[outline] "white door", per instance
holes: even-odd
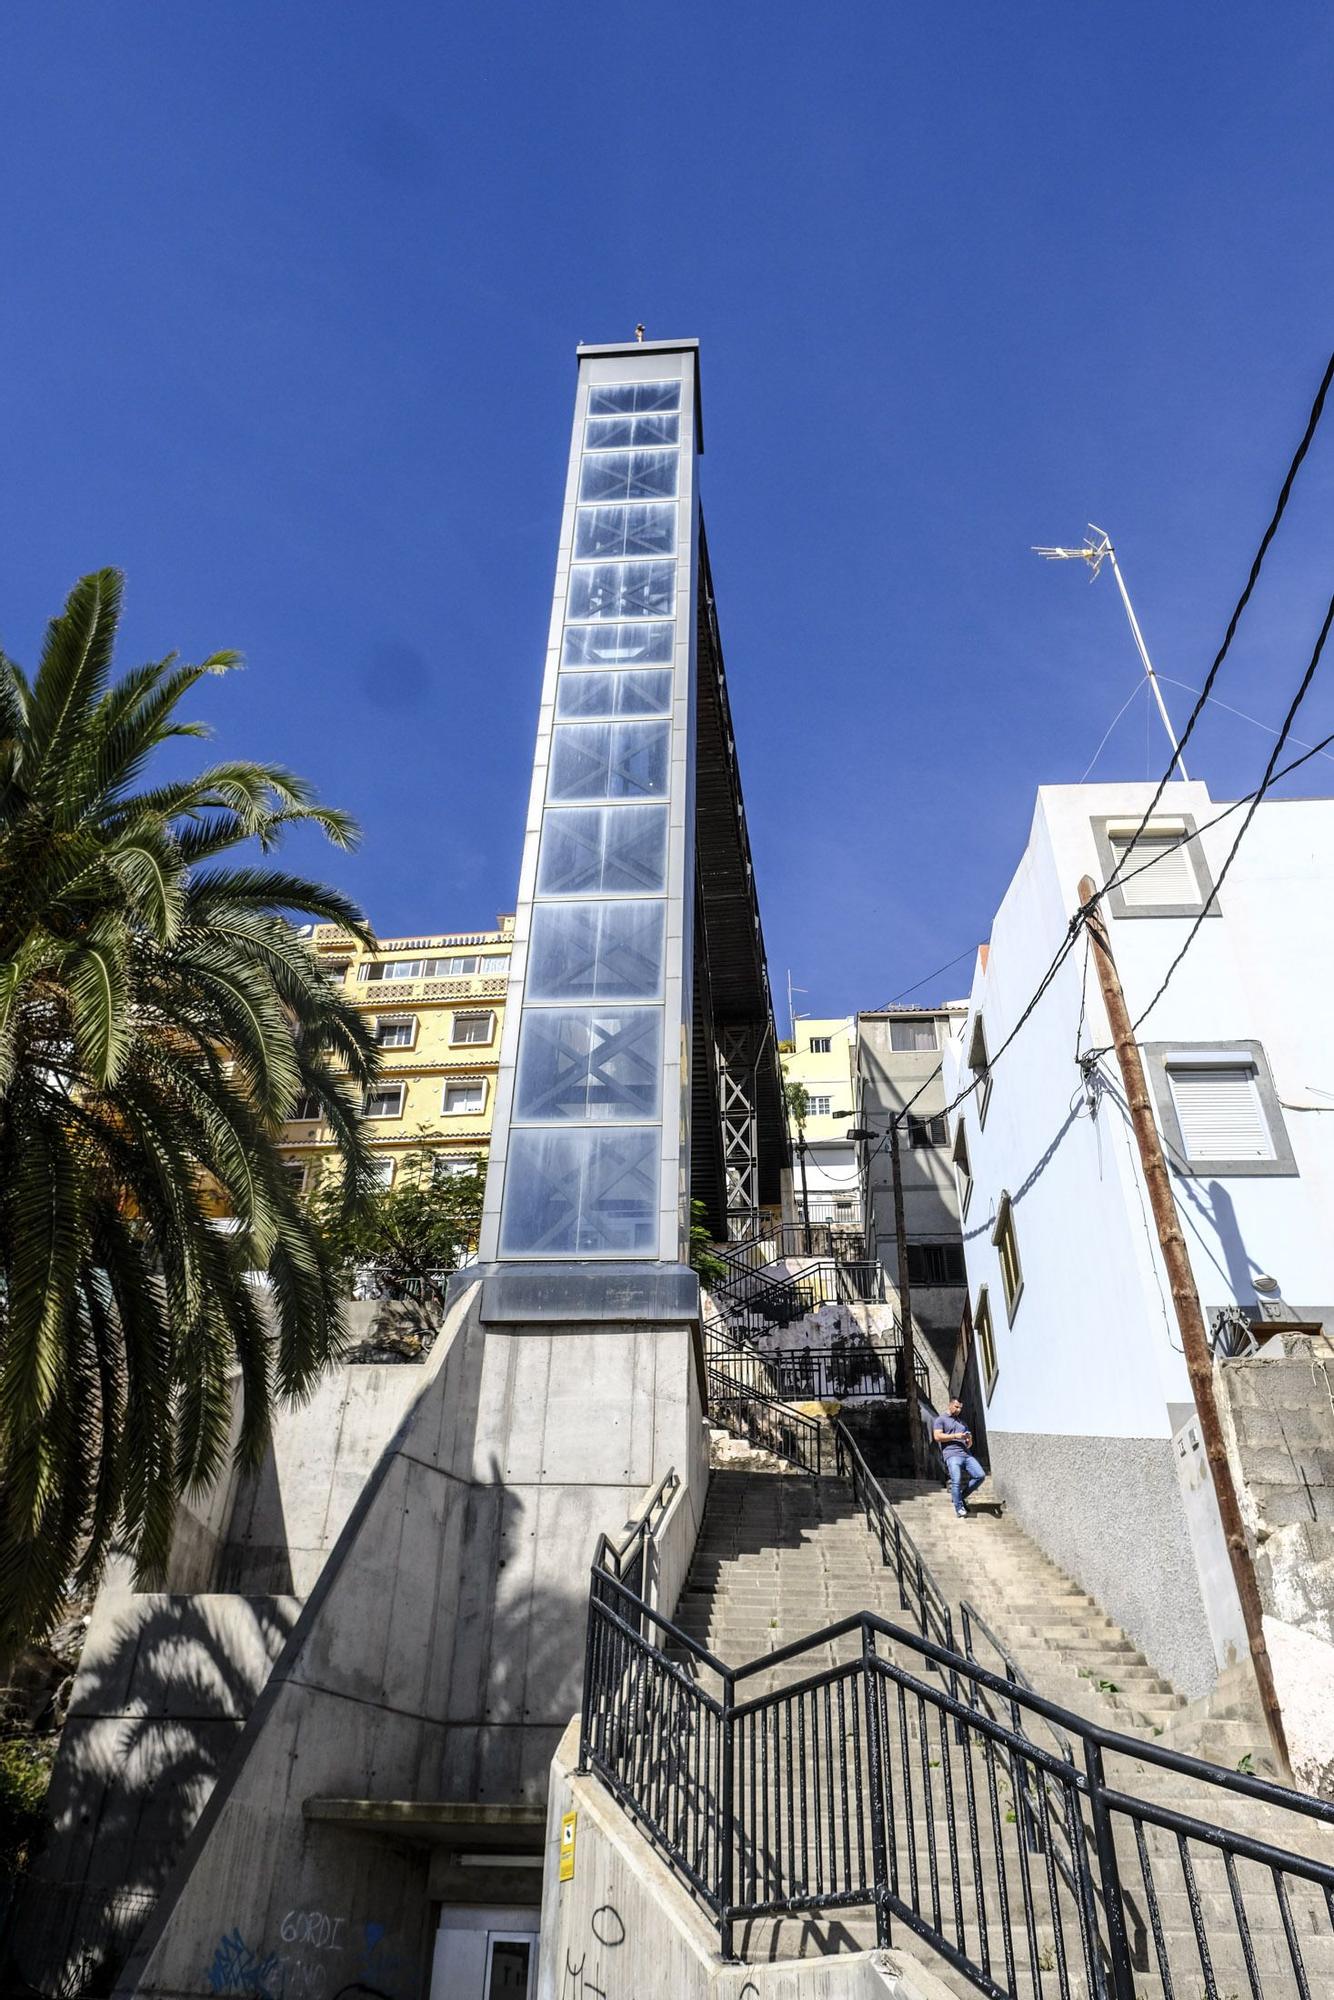
[[[433,1960],[430,2000],[536,2000],[537,1981],[538,1912],[534,1909],[445,1905],[441,1910]]]

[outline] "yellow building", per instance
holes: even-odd
[[[364,1130],[385,1185],[391,1184],[400,1162],[408,1154],[429,1151],[437,1175],[485,1167],[489,1145],[514,919],[501,915],[495,931],[380,940],[369,952],[337,926],[313,926],[309,939],[325,973],[369,1019],[381,1051],[381,1080],[363,1107]],[[329,1129],[317,1116],[296,1116],[285,1125],[281,1145],[302,1191],[309,1192],[334,1149]]]
[[[793,1143],[793,1199],[800,1215],[803,1198],[803,1170],[809,1220],[834,1222],[848,1228],[860,1228],[862,1207],[856,1147],[845,1136],[854,1119],[833,1114],[855,1112],[854,1071],[855,1021],[850,1017],[825,1019],[797,1016],[793,1024],[793,1041],[780,1045],[785,1083],[801,1083],[807,1094],[807,1109],[803,1132],[789,1112],[790,1135]]]

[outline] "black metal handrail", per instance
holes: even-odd
[[[594,1568],[604,1568],[640,1596],[648,1595],[645,1589],[649,1566],[648,1557],[657,1530],[673,1498],[680,1487],[680,1479],[674,1467],[670,1467],[636,1517],[629,1523],[622,1539],[616,1543],[603,1531],[595,1547]]]
[[[866,1612],[733,1668],[642,1603],[607,1569],[594,1569],[590,1588],[580,1768],[594,1771],[714,1915],[724,1957],[732,1959],[738,1922],[870,1906],[879,1944],[890,1945],[895,1918],[993,2000],[1042,2000],[1045,1974],[1063,1999],[1136,2000],[1136,1973],[1156,1974],[1164,2000],[1219,1999],[1216,1969],[1225,1956],[1244,1965],[1252,2000],[1313,2000],[1334,1965],[1334,1866],[1296,1846],[1255,1839],[1107,1781],[1108,1758],[1165,1771],[1266,1807],[1289,1842],[1326,1840],[1334,1805],[1101,1728],[926,1638]],[[1035,1742],[1029,1723],[1041,1719],[1079,1752],[1053,1754]],[[1015,1776],[1020,1773],[1039,1832],[1036,1846],[1027,1839]],[[1123,1870],[1139,1869],[1148,1924],[1123,1886]],[[986,1696],[1021,1715],[1021,1730],[987,1712]],[[1056,1859],[1056,1821],[1072,1863],[1068,1878]],[[770,1684],[753,1695],[745,1684],[763,1675]],[[780,1667],[799,1677],[773,1687]]]
[[[856,1504],[863,1511],[869,1531],[877,1538],[883,1563],[894,1570],[901,1609],[912,1612],[921,1635],[952,1651],[955,1647],[953,1611],[921,1552],[881,1488],[844,1421],[835,1418],[832,1428],[837,1476],[848,1481]]]
[[[795,1400],[841,1401],[851,1397],[902,1398],[904,1394],[902,1345],[850,1341],[826,1346],[763,1350],[739,1339],[729,1321],[714,1319],[704,1322],[706,1358],[717,1358],[772,1395]],[[925,1367],[917,1365],[919,1391],[925,1393],[927,1385]]]
[[[709,1414],[752,1445],[766,1451],[808,1474],[818,1478],[823,1470],[823,1423],[793,1409],[789,1403],[747,1378],[744,1370],[736,1371],[720,1357],[705,1364],[706,1391]]]
[[[855,1501],[865,1512],[868,1528],[876,1535],[884,1564],[895,1569],[900,1607],[913,1615],[920,1633],[952,1650],[956,1647],[954,1609],[895,1508],[891,1504],[845,1425],[836,1419],[833,1427],[837,1473],[850,1481]],[[1046,1828],[1053,1829],[1054,1863],[1066,1884],[1074,1891],[1078,1878],[1079,1858],[1070,1847],[1044,1771],[1030,1772],[1022,1761],[1011,1760],[1010,1781],[1025,1844],[1031,1852],[1042,1853]],[[1034,1692],[1033,1685],[970,1600],[959,1600],[958,1608],[963,1657],[980,1666],[975,1645],[980,1637],[997,1656],[990,1668],[1010,1686]],[[1001,1707],[985,1689],[969,1686],[969,1705],[982,1707],[993,1720],[1007,1723],[1014,1735],[1027,1735],[1018,1703],[1012,1697]],[[1057,1754],[1069,1762],[1072,1754],[1069,1742],[1054,1725],[1044,1722],[1044,1734],[1054,1738]],[[1033,1795],[1034,1787],[1047,1794],[1041,1812]]]
[[[852,1435],[840,1418],[832,1424],[837,1475],[849,1480],[855,1500],[866,1515],[868,1529],[877,1536],[884,1564],[895,1569],[901,1609],[912,1611],[922,1635],[953,1649],[956,1643],[954,1609],[899,1514],[888,1499]],[[971,1600],[958,1600],[960,1646],[966,1660],[980,1666],[975,1643],[979,1637],[991,1648],[997,1662],[990,1668],[1010,1684],[1036,1694],[1033,1684]],[[1071,1755],[1068,1742],[1056,1733],[1057,1750],[1063,1757]],[[1018,1717],[1012,1715],[1012,1727],[1019,1729]]]

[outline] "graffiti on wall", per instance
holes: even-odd
[[[405,1969],[405,1957],[393,1949],[387,1926],[377,1921],[354,1922],[351,1918],[318,1909],[292,1908],[280,1920],[278,1946],[249,1943],[238,1925],[219,1937],[205,1975],[213,1996],[242,1996],[244,2000],[340,2000],[340,1996],[373,1995],[379,2000],[396,2000],[395,1983]]]

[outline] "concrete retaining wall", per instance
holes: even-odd
[[[484,1324],[477,1284],[461,1294],[424,1369],[414,1372],[420,1393],[354,1506],[118,1990],[176,2000],[216,1994],[218,1955],[284,1964],[290,1915],[315,1910],[341,1922],[342,1956],[326,1963],[331,1992],[357,1977],[403,2000],[422,1991],[431,1940],[425,1852],[307,1810],[320,1802],[541,1804],[553,1748],[580,1699],[589,1561],[599,1532],[618,1533],[648,1489],[674,1464],[682,1473],[697,1460],[701,1417],[691,1323]],[[377,1966],[358,1973],[357,1942],[374,1932]]]
[[[218,1553],[213,1587],[245,1594],[290,1593],[304,1599],[310,1592],[360,1493],[426,1379],[421,1364],[344,1365],[322,1378],[307,1403],[279,1412],[270,1449],[257,1473],[237,1478],[232,1490],[226,1529]]]

